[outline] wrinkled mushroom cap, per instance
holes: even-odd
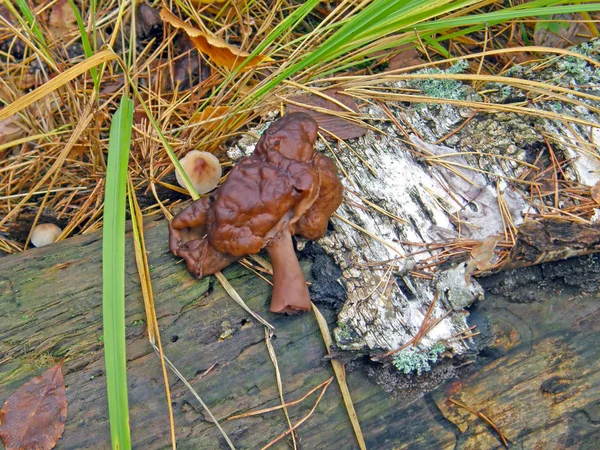
[[[219,160],[213,154],[196,150],[193,150],[189,152],[179,161],[197,193],[202,194],[209,192],[216,187],[222,175],[222,169]],[[176,178],[180,186],[185,188],[185,184],[182,176],[176,170]]]
[[[326,232],[329,219],[333,213],[341,205],[343,197],[343,188],[337,177],[337,168],[332,160],[319,154],[315,154],[314,165],[317,169],[320,175],[320,189],[318,197],[309,209],[299,219],[295,227],[295,233],[309,240],[315,240],[324,236]]]
[[[264,132],[256,146],[254,154],[259,157],[264,157],[268,154],[270,150],[275,150],[287,158],[293,159],[304,162],[309,162],[313,156],[314,152],[314,146],[317,136],[318,126],[314,119],[309,115],[305,113],[298,112],[289,114],[279,119],[275,122]]]
[[[30,241],[36,247],[40,247],[48,245],[56,241],[56,240],[61,233],[62,229],[56,225],[51,223],[44,223],[42,224],[38,224],[33,230]]]
[[[314,187],[318,185],[318,174],[310,165],[292,160],[285,161],[287,170],[259,161],[246,160],[240,163],[230,174],[216,196],[208,213],[208,238],[214,248],[221,252],[237,256],[257,253],[286,226],[299,218],[299,212],[294,208],[305,199],[309,199],[310,203],[314,202]]]
[[[215,273],[246,254],[255,254],[265,247],[273,264],[273,291],[271,311],[281,313],[293,313],[310,309],[310,298],[302,272],[295,254],[292,238],[294,232],[312,240],[324,235],[329,217],[342,201],[342,187],[337,177],[337,170],[332,160],[313,151],[318,129],[316,122],[306,113],[293,113],[273,123],[260,139],[253,154],[240,160],[217,191],[194,202],[175,217],[169,226],[170,236],[169,243],[172,253],[185,259],[189,270],[197,276]]]

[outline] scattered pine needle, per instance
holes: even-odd
[[[292,432],[305,422],[313,414],[325,393],[331,381],[328,381],[323,387],[323,388],[313,407],[310,412],[297,423],[289,430],[283,433],[275,439],[261,449],[262,450],[266,450]],[[366,448],[367,447],[361,447],[361,449]]]
[[[276,411],[283,408],[287,408],[301,403],[312,394],[326,385],[328,385],[334,379],[331,376],[330,378],[312,389],[306,394],[298,400],[292,401],[285,404],[250,412],[232,416],[226,420],[231,420],[254,416]]]
[[[286,420],[288,424],[289,430],[288,430],[291,435],[294,450],[298,449],[295,435],[293,427],[288,413],[283,394],[283,388],[278,364],[274,348],[272,342],[271,338],[273,333],[269,329],[265,327],[264,329],[265,335],[265,341],[271,361],[272,361],[275,371],[277,386],[282,409],[284,413]]]
[[[271,330],[275,330],[275,327],[270,324],[264,319],[257,314],[252,311],[245,303],[226,278],[221,272],[216,272],[215,276],[222,286],[234,301],[239,305],[254,318],[261,323],[266,327]]]
[[[508,448],[508,444],[507,440],[499,428],[485,415],[464,404],[458,402],[452,399],[447,399],[452,403],[458,406],[467,410],[473,414],[477,416],[485,422],[497,433],[501,440],[505,448]]]

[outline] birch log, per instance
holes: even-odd
[[[569,220],[568,205],[542,191],[538,200],[532,196],[533,188],[549,191],[568,185],[586,192],[599,181],[600,164],[596,142],[600,141],[600,98],[594,96],[600,88],[596,55],[597,41],[576,48],[587,60],[571,56],[550,58],[542,63],[526,67],[516,66],[509,74],[515,82],[481,85],[478,92],[464,82],[441,80],[445,84],[435,85],[436,80],[404,80],[399,76],[383,74],[373,77],[367,88],[357,87],[353,79],[339,81],[338,92],[355,97],[362,104],[360,117],[371,126],[366,135],[333,147],[322,142],[317,147],[337,161],[345,189],[345,201],[332,220],[333,229],[319,242],[341,267],[348,297],[339,315],[335,337],[340,348],[374,354],[403,347],[419,334],[419,348],[425,351],[441,342],[447,350],[460,354],[468,349],[469,341],[457,337],[468,330],[466,307],[484,295],[477,281],[468,278],[466,260],[441,266],[429,271],[430,277],[415,276],[411,269],[439,253],[439,244],[453,245],[458,239],[482,242],[496,235],[514,242],[518,226],[529,216],[555,209],[556,215]],[[530,101],[538,93],[521,80],[544,82],[547,93],[556,85],[564,91]],[[234,158],[251,152],[256,138],[249,135],[229,152]],[[414,103],[411,97],[416,89],[424,95],[435,96],[430,103]],[[535,178],[559,166],[560,175],[554,174],[554,183]],[[597,228],[594,216],[580,215],[574,218]],[[433,307],[427,323],[439,322],[424,334],[422,328],[433,302]],[[449,105],[443,96],[453,99]],[[404,90],[411,95],[399,96]],[[489,108],[495,101],[497,109]]]

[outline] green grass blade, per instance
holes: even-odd
[[[88,34],[79,11],[73,0],[68,0],[69,3],[74,13],[77,22],[81,37],[82,44],[86,57],[89,58],[93,55],[93,51],[89,39]],[[96,91],[98,91],[99,83],[99,78],[98,71],[96,67],[90,69],[90,71],[94,84]]]
[[[440,19],[433,22],[419,24],[415,25],[414,29],[420,32],[424,31],[426,32],[437,31],[462,26],[467,26],[477,24],[483,24],[487,23],[491,25],[511,20],[537,16],[545,16],[559,14],[586,12],[596,11],[600,10],[600,3],[591,3],[583,5],[570,5],[547,7],[531,8],[525,9],[509,8],[494,12],[449,19]]]
[[[126,369],[125,336],[125,284],[125,214],[127,170],[133,117],[133,100],[123,96],[119,107],[113,118],[110,131],[104,212],[103,239],[103,315],[105,362],[111,436],[113,449],[126,450],[131,449],[129,423]]]
[[[45,61],[54,70],[58,70],[57,69],[54,59],[48,49],[48,46],[42,33],[38,25],[35,17],[28,4],[25,0],[15,0],[21,14],[19,14],[10,0],[6,0],[3,4],[31,36],[40,49],[34,49]]]
[[[32,33],[38,38],[39,42],[43,44],[46,49],[47,45],[43,35],[37,24],[35,17],[29,6],[25,0],[14,0],[30,28]]]

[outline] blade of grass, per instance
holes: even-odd
[[[126,450],[131,449],[128,406],[125,341],[125,290],[124,286],[125,264],[125,217],[126,183],[133,115],[133,100],[123,96],[119,107],[113,118],[110,131],[103,226],[103,317],[107,391],[112,445],[115,449]]]
[[[600,3],[590,3],[583,5],[568,5],[545,7],[511,8],[502,9],[497,11],[475,15],[468,15],[463,17],[444,19],[417,24],[414,26],[415,30],[422,32],[438,31],[462,26],[479,25],[487,23],[491,26],[502,22],[512,20],[535,16],[573,13],[577,13],[587,11],[596,11],[600,9]]]
[[[275,327],[270,324],[264,319],[257,314],[252,311],[245,303],[226,278],[221,272],[218,272],[214,275],[226,291],[233,299],[240,306],[253,317],[271,331],[275,330]]]
[[[170,428],[172,449],[176,450],[176,442],[175,427],[170,388],[164,357],[159,328],[154,304],[154,300],[150,275],[150,269],[148,261],[144,237],[142,214],[135,195],[135,191],[131,177],[128,177],[128,193],[129,209],[131,214],[133,231],[136,263],[138,270],[146,315],[146,319],[148,334],[148,338],[151,344],[157,345],[165,387],[165,393],[168,407]]]
[[[168,358],[169,357],[164,356],[164,359],[167,365],[175,374],[195,397],[202,407],[218,428],[230,449],[235,450],[235,448],[229,437],[221,426],[219,422],[198,394],[187,380],[178,370]],[[151,344],[158,355],[159,349],[152,342]]]
[[[3,120],[15,114],[55,90],[92,68],[102,63],[116,59],[117,55],[111,50],[106,50],[98,53],[90,58],[83,61],[61,73],[41,86],[19,98],[4,108],[0,110],[0,120]]]
[[[366,450],[366,446],[357,415],[355,411],[349,389],[347,385],[344,365],[333,359],[331,359],[332,367],[336,376],[343,400],[357,440],[357,442],[361,450]],[[333,343],[330,332],[325,319],[316,306],[311,302],[312,309],[315,316],[325,344],[328,355],[331,354],[330,349]]]
[[[294,450],[298,449],[297,448],[297,444],[295,434],[292,430],[293,427],[291,422],[283,394],[283,389],[282,382],[277,359],[271,338],[273,333],[269,329],[265,327],[264,329],[265,337],[265,341],[270,358],[274,366],[279,396],[284,415],[288,424]]]
[[[93,56],[93,51],[89,39],[88,34],[79,11],[73,0],[68,0],[69,3],[74,13],[78,26],[80,32],[83,49],[85,54],[88,59]],[[94,82],[95,89],[98,90],[100,81],[98,72],[96,67],[92,67],[90,70],[91,75]]]
[[[38,49],[44,57],[45,61],[53,70],[57,70],[54,60],[48,48],[45,38],[38,25],[35,16],[29,7],[28,3],[24,0],[15,0],[16,3],[22,15],[22,16],[17,13],[15,8],[9,0],[3,2],[9,10],[17,19],[20,23],[34,38],[40,48]],[[37,49],[31,49],[35,51]]]

